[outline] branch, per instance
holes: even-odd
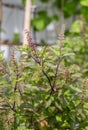
[[[50,78],[46,72],[43,70],[45,69],[43,69],[42,70],[43,75],[44,74],[47,79],[51,89],[51,91],[53,91],[52,88],[52,86]],[[43,63],[42,65],[41,64],[39,60],[38,62],[35,58],[36,57],[33,57],[30,53],[29,55],[35,62],[36,63],[40,65],[41,67],[42,66],[42,68],[43,68]]]
[[[13,112],[16,112],[13,108],[11,104],[9,102],[8,98],[4,95],[1,96],[5,99],[5,101],[9,107]]]
[[[52,86],[52,90],[55,91],[56,91],[56,80],[58,73],[59,68],[61,60],[61,56],[60,58],[59,56],[58,61],[55,74],[54,81]]]
[[[49,84],[52,90],[52,86],[51,81],[49,77],[45,71],[43,69],[42,71],[43,73],[47,79]]]
[[[54,82],[52,88],[53,91],[56,91],[56,80],[58,73],[58,72],[62,58],[63,58],[62,55],[62,47],[64,46],[62,46],[64,38],[65,26],[65,24],[63,24],[61,28],[60,34],[58,36],[60,43],[59,52],[60,50],[60,56],[58,58],[57,68],[56,69]]]

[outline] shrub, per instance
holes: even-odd
[[[1,104],[0,111],[0,128],[3,130],[7,129],[8,130],[77,130],[88,130],[88,106],[87,87],[88,81],[87,77],[88,67],[87,59],[83,61],[85,54],[84,47],[83,49],[84,42],[81,38],[77,37],[67,38],[64,41],[64,24],[59,35],[59,40],[56,45],[48,46],[48,45],[41,47],[37,47],[35,43],[32,39],[29,32],[26,30],[27,39],[29,44],[22,49],[21,50],[25,52],[18,63],[14,57],[14,51],[12,52],[10,60],[8,63],[3,61],[1,58],[0,65],[0,106]],[[76,44],[80,44],[80,46]]]

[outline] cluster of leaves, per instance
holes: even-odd
[[[87,94],[88,86],[87,87],[88,81],[88,57],[87,55],[88,51],[87,46],[88,48],[87,39],[88,39],[87,34],[87,28],[83,33],[83,29],[78,32],[77,28],[79,28],[79,24],[77,24],[78,21],[71,27],[74,28],[74,32],[70,34],[69,38],[67,37],[63,42],[64,34],[63,29],[59,36],[59,40],[56,45],[49,46],[37,47],[30,36],[28,32],[26,32],[27,36],[27,40],[29,41],[29,46],[25,46],[22,50],[25,52],[22,56],[18,64],[14,56],[14,51],[12,52],[11,57],[9,62],[4,62],[2,58],[2,54],[0,54],[0,129],[5,130],[88,130],[88,98]],[[84,24],[81,25],[84,27]]]
[[[73,17],[83,15],[83,16],[88,22],[88,14],[86,13],[88,9],[88,0],[40,0],[38,1],[43,3],[42,4],[50,5],[52,11],[52,15],[50,16],[47,9],[46,10],[44,9],[38,9],[38,11],[36,17],[32,20],[32,24],[37,31],[39,31],[44,30],[47,26],[48,25],[53,21],[57,21],[59,18],[59,17],[56,11],[55,12],[56,8],[59,12],[63,11],[64,17],[66,19],[68,19],[70,17],[75,16]],[[26,1],[27,0],[22,0],[22,3],[25,3]],[[36,1],[32,2],[35,3],[35,2]],[[61,18],[61,15],[60,16]]]

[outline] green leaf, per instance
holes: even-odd
[[[50,107],[50,106],[54,99],[53,98],[52,96],[47,102],[46,100],[45,106],[46,108]]]
[[[67,2],[65,6],[64,7],[64,16],[67,18],[74,14],[77,6],[78,4],[78,2],[76,0],[75,2],[73,1],[71,2]],[[69,11],[68,12],[68,10],[69,10]]]
[[[58,116],[57,114],[56,119],[57,121],[62,122],[62,116]]]
[[[44,29],[45,27],[45,22],[44,18],[37,18],[33,20],[32,19],[32,23],[36,30],[40,31]]]
[[[85,101],[84,104],[84,108],[88,110],[88,101],[87,104]]]
[[[16,43],[20,43],[20,34],[18,33],[14,33],[13,38],[13,42]]]
[[[46,11],[43,10],[38,12],[38,16],[36,17],[32,20],[32,24],[36,30],[40,31],[45,29],[50,22],[52,21],[52,17],[50,17],[48,16]]]
[[[62,56],[64,57],[71,56],[75,56],[75,53],[67,53]]]
[[[82,7],[80,10],[86,20],[88,20],[88,13],[85,13],[88,11],[88,7]]]
[[[70,31],[71,32],[76,33],[80,33],[82,29],[83,23],[81,20],[76,20],[72,25]]]
[[[55,55],[60,56],[60,54],[59,47],[55,46],[51,47],[53,48],[50,48],[51,50]]]
[[[70,88],[75,91],[79,93],[81,93],[83,91],[79,88],[75,87],[71,85],[70,84]]]
[[[84,6],[88,7],[88,0],[81,0],[80,3],[83,7]]]

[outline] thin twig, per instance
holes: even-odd
[[[52,87],[54,87],[51,89],[54,89],[55,86],[58,73],[59,65],[60,67],[61,58],[59,56],[58,61],[55,74],[54,78],[54,82]]]
[[[58,37],[60,42],[60,48],[59,46],[60,56],[59,55],[58,60],[55,74],[54,79],[53,85],[52,86],[52,90],[55,91],[56,91],[56,80],[58,73],[60,65],[61,62],[63,57],[62,56],[62,50],[63,44],[62,46],[64,38],[65,25],[63,24],[61,28],[61,29],[60,33]]]
[[[49,84],[52,90],[52,86],[51,81],[47,73],[43,70],[42,71],[43,73],[47,79]]]
[[[52,86],[50,78],[47,73],[46,73],[44,69],[43,69],[42,70],[43,75],[44,74],[47,79],[51,89],[52,91]],[[43,68],[43,64],[41,65],[40,61],[39,62],[30,54],[29,56],[33,59],[34,59],[35,62],[40,65],[41,67],[42,65],[42,69]]]
[[[13,112],[16,112],[13,108],[11,104],[9,102],[8,98],[4,95],[2,95],[5,100],[5,101],[9,107]]]

